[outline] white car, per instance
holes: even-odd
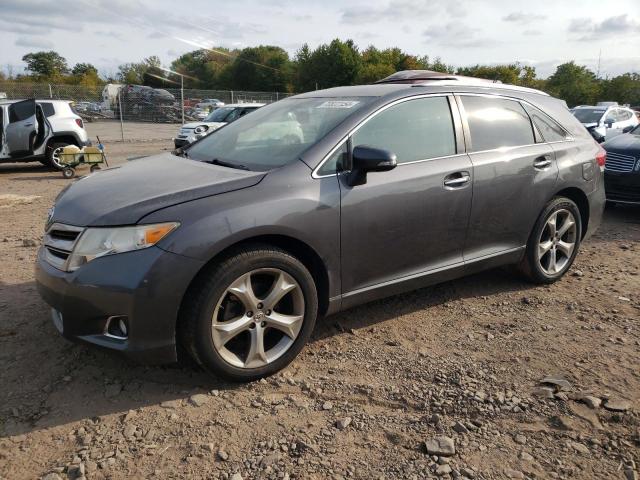
[[[87,145],[91,145],[82,119],[73,109],[71,101],[46,99],[40,100],[29,99],[20,101],[16,100],[0,101],[0,162],[8,162],[39,161],[44,164],[61,170],[64,166],[60,160],[60,154],[65,146],[75,145],[81,148]]]
[[[588,106],[580,106],[576,107],[571,110],[574,116],[591,132],[593,137],[600,142],[610,139],[622,133],[629,131],[639,123],[634,111],[627,107],[616,105]],[[614,102],[600,102],[609,104]]]
[[[247,114],[265,105],[264,103],[243,103],[241,104],[230,104],[213,110],[203,121],[188,123],[182,126],[178,135],[174,140],[175,147],[179,148],[189,144],[205,136],[219,128],[238,119]]]
[[[218,99],[204,99],[203,101],[196,104],[196,107],[204,109],[213,109],[225,106],[225,103]]]

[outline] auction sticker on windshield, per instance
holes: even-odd
[[[337,101],[327,101],[317,106],[316,108],[327,108],[340,109],[351,108],[361,102],[358,101]]]

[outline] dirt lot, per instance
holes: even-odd
[[[170,123],[132,122],[124,122],[121,130],[121,125],[119,121],[113,120],[105,120],[85,123],[92,142],[96,142],[96,136],[99,136],[101,140],[104,144],[113,144],[113,142],[121,142],[124,135],[124,141],[131,146],[131,143],[140,144],[156,143],[160,140],[170,140],[177,135],[181,125]]]
[[[0,479],[47,478],[223,478],[389,479],[456,478],[497,479],[506,478],[637,479],[634,469],[640,467],[640,208],[609,208],[599,233],[583,245],[572,272],[554,286],[534,287],[501,269],[355,308],[320,322],[312,342],[285,372],[252,385],[233,385],[211,378],[191,366],[143,367],[84,346],[72,344],[60,337],[51,323],[48,309],[36,293],[32,271],[46,213],[58,191],[68,183],[59,174],[33,165],[0,165],[0,407]],[[113,163],[172,146],[168,141],[106,145]],[[563,377],[552,384],[540,383],[548,374]]]

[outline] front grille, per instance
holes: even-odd
[[[621,154],[613,152],[607,152],[605,167],[605,170],[618,173],[628,173],[633,171],[636,163],[636,158],[632,156],[628,155]]]
[[[57,223],[53,223],[47,230],[44,237],[45,257],[46,261],[55,267],[61,270],[66,270],[66,263],[72,251],[84,228]]]

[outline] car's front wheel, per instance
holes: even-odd
[[[208,372],[238,381],[249,381],[273,374],[287,365],[295,358],[311,335],[316,319],[318,308],[317,292],[312,276],[302,263],[286,251],[268,245],[255,245],[241,249],[203,273],[187,295],[180,317],[179,332],[183,345],[195,360]]]
[[[521,271],[532,281],[536,283],[552,283],[562,277],[571,266],[578,252],[582,236],[582,229],[580,212],[576,204],[570,199],[563,197],[555,197],[545,206],[536,223],[528,241],[525,255],[520,265]]]

